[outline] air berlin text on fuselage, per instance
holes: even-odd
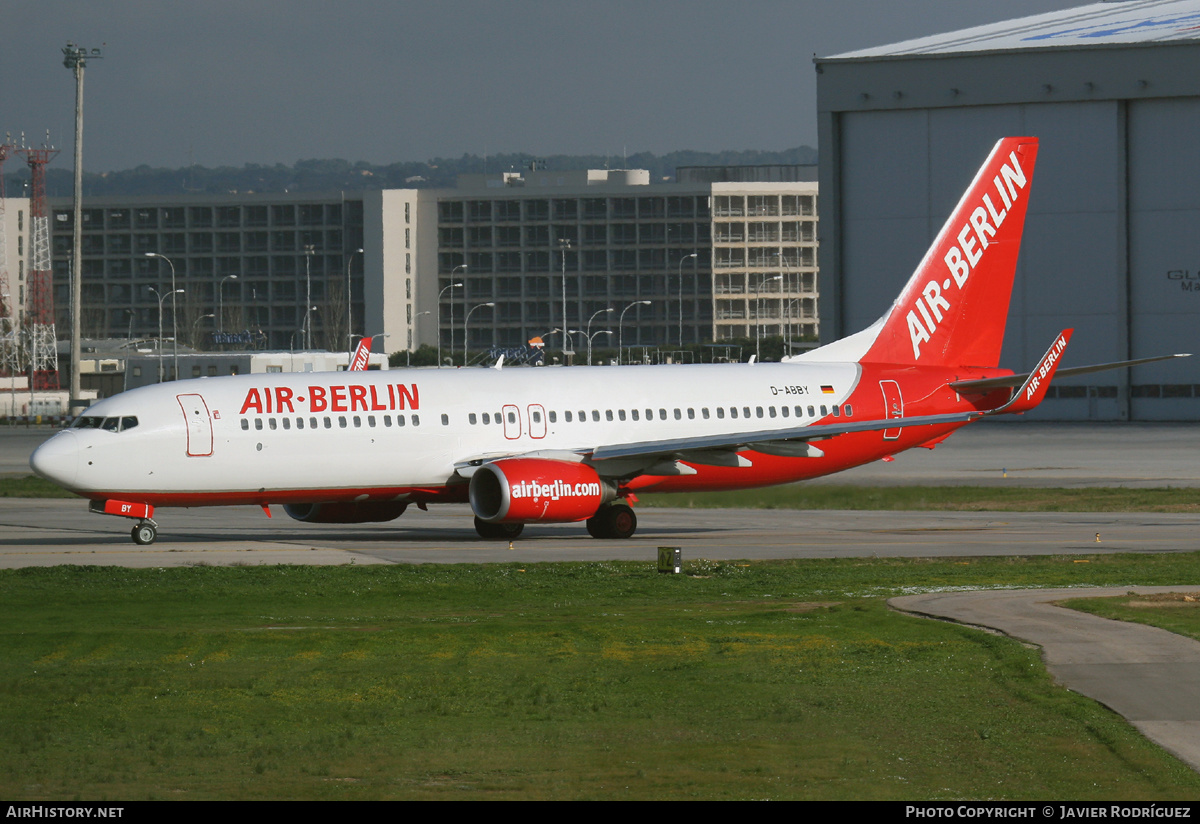
[[[283,386],[252,388],[247,393],[239,414],[250,412],[269,414],[334,412],[418,410],[419,406],[418,387],[414,384],[392,384],[308,386],[303,394],[298,394],[290,387]]]
[[[947,299],[952,283],[959,291],[963,290],[970,275],[980,262],[986,250],[1018,198],[1019,192],[1027,186],[1027,177],[1018,160],[1017,152],[1013,151],[1009,156],[1011,164],[1003,163],[991,182],[1004,208],[997,209],[990,190],[983,192],[974,208],[955,236],[950,237],[950,245],[942,257],[951,277],[943,279],[933,278],[926,283],[915,303],[915,311],[910,309],[906,315],[915,359],[920,359],[920,345],[931,340],[943,318],[952,308],[951,301]]]

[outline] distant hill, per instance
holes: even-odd
[[[267,193],[321,191],[354,191],[397,188],[453,188],[458,174],[523,170],[535,159],[550,171],[595,168],[648,168],[653,183],[673,180],[677,166],[816,164],[816,150],[807,146],[776,152],[754,151],[703,152],[683,150],[659,156],[644,151],[624,158],[594,155],[552,155],[509,154],[484,157],[464,154],[461,158],[436,158],[422,162],[400,162],[382,165],[336,159],[299,161],[292,166],[247,164],[240,168],[228,166],[213,168],[194,166],[177,169],[152,168],[145,165],[123,171],[83,175],[84,196],[252,193]],[[52,163],[47,170],[47,194],[52,197],[71,196],[74,176],[67,156],[65,162]],[[8,194],[18,196],[29,177],[28,168],[9,160],[10,174],[5,176]]]

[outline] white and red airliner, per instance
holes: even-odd
[[[985,416],[1025,412],[1041,402],[1052,378],[1147,361],[1057,370],[1072,330],[1059,334],[1033,371],[1019,376],[997,366],[1038,147],[1036,138],[1011,137],[998,142],[897,300],[880,320],[857,334],[780,363],[550,368],[495,368],[251,375],[183,381],[143,387],[100,401],[34,452],[30,465],[39,475],[91,500],[92,511],[135,519],[131,537],[141,545],[156,540],[155,508],[224,505],[281,505],[302,522],[349,523],[394,520],[410,505],[469,501],[482,538],[512,538],[528,523],[584,521],[594,537],[627,538],[637,529],[632,503],[642,491],[726,490],[779,484],[826,475],[919,446],[931,447],[960,427]]]

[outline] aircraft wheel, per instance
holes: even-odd
[[[474,522],[475,530],[480,537],[486,540],[514,540],[523,532],[524,524],[516,523],[490,523],[475,517]]]
[[[150,545],[156,540],[157,534],[155,526],[149,523],[141,523],[134,527],[131,532],[131,536],[135,544],[140,545]]]
[[[597,538],[628,539],[635,533],[637,526],[637,519],[633,509],[625,504],[616,504],[603,507],[587,523],[588,533]]]

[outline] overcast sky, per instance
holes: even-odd
[[[592,0],[421,0],[195,0],[185,3],[162,0],[8,0],[0,40],[0,131],[41,143],[48,128],[53,144],[64,150],[54,165],[72,164],[74,83],[60,52],[67,41],[104,49],[104,58],[90,62],[86,71],[84,167],[92,172],[151,166],[272,164],[320,157],[385,163],[473,153],[608,154],[637,151],[778,149],[817,144],[813,58],[1080,4],[1058,0],[873,0]]]

